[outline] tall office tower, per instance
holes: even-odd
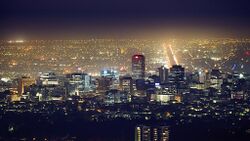
[[[23,77],[19,79],[18,86],[18,94],[21,95],[24,93],[24,88],[31,85],[37,83],[34,81],[36,80],[29,77]]]
[[[123,77],[121,77],[120,80],[120,86],[122,90],[123,91],[125,91],[128,92],[131,96],[133,92],[133,86],[132,77],[126,76],[128,77],[125,76]]]
[[[91,86],[90,87],[91,83],[91,76],[87,75],[89,74],[83,73],[70,73],[72,74],[67,74],[66,76],[67,80],[68,78],[69,84],[68,88],[70,95],[74,95],[74,94],[78,95],[89,91]]]
[[[170,73],[168,78],[169,80],[169,82],[174,83],[180,83],[185,81],[185,69],[180,65],[173,65],[170,69]]]
[[[135,129],[135,141],[150,141],[151,139],[151,131],[150,126],[146,126],[142,125],[141,126],[137,126]]]
[[[167,83],[168,79],[168,69],[166,67],[162,66],[159,68],[158,68],[160,80],[161,83]]]
[[[169,89],[175,89],[176,93],[176,97],[177,95],[179,96],[183,94],[188,92],[188,87],[186,81],[185,73],[185,69],[180,65],[173,65],[170,69],[169,78],[168,76],[168,81],[170,85]]]
[[[132,73],[133,79],[141,79],[145,77],[145,57],[142,55],[133,55],[132,58]]]
[[[169,127],[167,126],[151,126],[139,125],[141,126],[136,126],[135,131],[135,141],[169,141]]]

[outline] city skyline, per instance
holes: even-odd
[[[187,71],[183,66],[175,64],[161,72],[162,68],[154,74],[144,72],[145,70],[144,62],[148,59],[141,55],[135,54],[130,58],[132,67],[131,73],[121,73],[122,70],[118,71],[110,69],[102,70],[100,76],[92,76],[83,72],[76,72],[59,75],[53,72],[48,72],[40,73],[36,79],[29,77],[20,77],[8,79],[1,79],[0,105],[0,110],[2,117],[0,121],[2,125],[0,137],[4,139],[38,139],[46,140],[50,139],[63,140],[94,140],[98,139],[103,140],[133,140],[137,141],[156,140],[163,140],[167,141],[188,139],[193,140],[219,140],[223,139],[232,140],[247,140],[249,136],[249,126],[243,125],[249,122],[250,108],[249,106],[250,76],[247,72],[239,73],[233,70],[229,71],[213,68],[206,70],[199,70]],[[200,133],[202,135],[197,135],[185,137],[192,132]],[[15,121],[16,117],[15,113],[22,117],[19,121]],[[184,130],[186,133],[181,133],[184,137],[176,134]],[[71,127],[69,128],[64,128],[58,131],[58,127]],[[29,127],[29,122],[33,122],[35,124]],[[123,125],[125,128],[120,129],[119,125]],[[46,131],[52,126],[50,133]],[[93,125],[86,128],[86,124]],[[108,129],[108,131],[101,130],[103,128]],[[38,122],[33,120],[35,116]],[[134,75],[138,75],[138,77],[131,77]],[[24,119],[32,118],[28,121]],[[40,125],[41,121],[45,125]],[[8,119],[9,116],[14,118]],[[104,126],[107,122],[109,125]],[[214,122],[214,126],[210,125]],[[34,131],[30,131],[35,127]],[[67,136],[64,137],[66,131]],[[25,130],[21,129],[29,128]]]
[[[245,0],[126,0],[3,0],[0,5],[0,126],[0,140],[40,140],[48,141],[52,140],[73,141],[172,141],[249,141],[250,137],[250,9],[250,1]]]

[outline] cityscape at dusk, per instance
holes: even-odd
[[[12,0],[8,1],[4,0],[0,7],[0,128],[0,140],[71,141],[213,141],[249,141],[250,137],[250,15],[249,1],[244,0],[223,0],[219,1],[211,0],[192,0],[184,1],[162,0],[156,1],[142,0],[134,1],[130,0],[124,1],[109,0],[103,1],[73,0],[75,1],[63,0],[59,1],[39,0],[35,2],[30,0]]]

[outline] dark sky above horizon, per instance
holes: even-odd
[[[198,35],[209,34],[221,36],[250,36],[250,2],[247,0],[150,0],[75,0],[2,0],[0,7],[0,38],[6,39],[15,38],[40,39],[57,39],[70,38],[68,39],[87,37],[113,37],[138,35],[147,36],[188,35],[193,33]]]

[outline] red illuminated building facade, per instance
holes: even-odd
[[[138,54],[132,56],[132,75],[134,79],[141,79],[145,77],[145,59],[144,55],[136,55]]]

